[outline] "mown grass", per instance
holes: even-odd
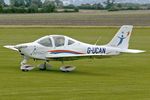
[[[110,12],[103,10],[82,10],[78,13],[53,13],[39,14],[41,13],[35,14],[0,14],[0,25],[50,25],[54,26],[55,25],[64,26],[68,25],[69,26],[89,26],[87,25],[94,26],[119,26],[123,25],[128,24],[139,26],[150,26],[150,11],[148,10],[140,10],[122,11],[118,11]]]
[[[13,27],[15,28],[5,27],[0,28],[0,90],[0,100],[42,100],[92,100],[150,100],[150,69],[149,64],[150,66],[149,58],[150,48],[149,43],[150,45],[150,28],[135,28],[132,35],[130,43],[130,48],[140,49],[148,51],[146,53],[138,54],[123,54],[119,56],[113,57],[106,59],[87,59],[69,62],[65,62],[65,64],[73,65],[77,67],[76,71],[69,73],[63,73],[59,71],[60,62],[50,62],[53,66],[51,71],[40,71],[37,69],[26,73],[19,70],[20,65],[19,64],[22,59],[20,55],[13,51],[6,49],[1,46],[11,44],[16,44],[33,41],[43,36],[51,34],[61,34],[66,35],[81,41],[89,43],[94,44],[97,38],[101,36],[100,42],[97,44],[104,44],[110,41],[118,29],[117,27],[111,28],[109,27],[85,28],[54,27],[49,27],[45,28],[43,27],[39,28],[33,27],[29,28],[19,27],[21,28]],[[43,62],[39,61],[35,62],[31,60],[30,63],[34,65],[37,65]]]

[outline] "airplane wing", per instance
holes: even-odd
[[[61,53],[59,54],[49,54],[45,57],[48,59],[55,60],[59,60],[57,61],[62,60],[67,61],[71,60],[75,60],[83,58],[103,58],[110,57],[104,54],[103,55],[97,54],[69,54],[65,53]]]

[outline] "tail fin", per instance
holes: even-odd
[[[121,49],[128,49],[130,37],[131,35],[133,26],[131,25],[123,25],[116,34],[113,38],[107,45],[113,47],[117,47]]]

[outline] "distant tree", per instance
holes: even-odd
[[[79,12],[79,7],[72,4],[71,4],[67,6],[63,6],[64,10],[64,12]]]
[[[11,5],[16,7],[25,6],[25,1],[23,0],[10,0]]]
[[[96,4],[94,4],[93,7],[94,9],[99,10],[104,9],[103,5],[100,3]]]
[[[117,4],[117,7],[121,9],[122,8],[122,4],[118,3],[120,4]]]
[[[94,7],[90,4],[82,4],[82,5],[78,7],[81,9],[94,9]]]
[[[40,0],[31,0],[31,3],[37,5],[39,9],[41,6],[42,8],[42,1]]]
[[[74,10],[74,12],[79,12],[79,8],[77,7],[75,7]]]
[[[106,5],[106,9],[109,9],[114,5],[115,1],[116,0],[106,0],[108,1],[104,2]]]
[[[28,9],[28,13],[37,13],[38,11],[38,5],[34,4],[31,4],[29,8]]]
[[[26,11],[25,7],[15,7],[13,6],[9,9],[6,10],[10,10],[9,13],[27,13],[27,9]]]
[[[110,11],[118,11],[122,9],[117,6],[117,5],[113,5],[112,7],[107,10]]]
[[[0,13],[4,12],[3,11],[3,7],[4,6],[0,5]]]
[[[150,4],[148,4],[146,5],[148,10],[150,10]]]
[[[6,7],[8,8],[3,8],[3,13],[12,13],[12,8],[10,7]]]
[[[96,10],[100,10],[104,9],[103,5],[100,3],[96,4],[83,4],[79,6],[77,6],[81,9],[87,9]]]
[[[42,11],[42,12],[51,13],[49,12],[54,12],[56,9],[55,2],[46,0],[43,4]]]
[[[59,8],[63,7],[63,2],[59,0],[55,0],[54,2],[55,2],[57,8]]]
[[[6,5],[4,1],[5,0],[0,0],[0,5],[5,6]]]
[[[74,9],[76,7],[72,4],[65,6],[62,8],[69,9]]]
[[[31,6],[32,2],[32,0],[25,0],[25,6],[27,7]]]

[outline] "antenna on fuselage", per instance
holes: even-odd
[[[97,44],[99,41],[101,37],[102,36],[99,36],[94,45],[98,45]]]

